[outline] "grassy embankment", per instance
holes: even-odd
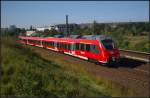
[[[149,40],[148,36],[126,36],[126,38],[129,42],[129,46],[128,49],[136,51],[144,52],[148,52],[149,54]]]
[[[110,81],[100,78],[98,78],[86,72],[82,66],[77,65],[75,66],[74,64],[63,61],[65,60],[58,59],[54,57],[51,57],[41,52],[39,53],[33,51],[33,50],[34,49],[29,46],[21,45],[16,43],[14,39],[7,37],[9,38],[3,38],[2,41],[2,49],[1,53],[2,57],[1,72],[2,70],[1,76],[2,74],[1,81],[1,88],[0,95],[9,96],[7,95],[26,96],[46,96],[57,97],[78,96],[90,96],[88,97],[107,96],[109,97],[114,96],[132,96],[133,92],[128,89]],[[45,50],[40,49],[43,51]]]

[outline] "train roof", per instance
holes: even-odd
[[[63,38],[65,36],[63,35],[56,35],[53,37],[59,38]]]
[[[70,35],[70,38],[78,39],[81,38],[81,35]]]
[[[37,40],[42,40],[46,38],[38,37],[28,37],[24,36],[20,36],[18,37],[24,39]]]
[[[110,39],[112,38],[104,35],[86,35],[81,38],[83,39],[87,39],[96,40],[100,41],[106,39]]]
[[[58,42],[57,41],[62,42],[66,42],[69,43],[67,42],[72,43],[94,43],[99,42],[97,40],[85,39],[79,39],[65,38],[58,38],[51,37],[43,39],[43,41],[54,41]]]
[[[102,40],[106,39],[110,39],[112,38],[107,36],[101,35],[86,35],[84,36],[83,36],[79,38],[64,38],[66,37],[61,38],[49,37],[42,37],[44,38],[40,37],[25,37],[21,36],[20,38],[25,39],[36,40],[51,41],[58,41],[62,42],[77,43],[96,43],[101,41]],[[73,35],[77,37],[79,36],[77,35]]]

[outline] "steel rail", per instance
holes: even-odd
[[[149,62],[150,53],[142,52],[134,51],[130,50],[126,50],[120,49],[119,48],[121,56],[124,57],[138,60],[145,61],[145,62]]]

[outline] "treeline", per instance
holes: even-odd
[[[86,26],[82,28],[80,27],[75,28],[72,33],[73,34],[85,35],[90,34],[88,35],[92,34],[97,35],[102,34],[109,35],[117,33],[119,33],[127,35],[134,35],[132,36],[141,35],[147,35],[149,31],[149,23],[147,22],[136,22],[120,23],[97,23],[95,20],[91,26]]]
[[[89,25],[83,27],[79,26],[75,27],[71,32],[70,30],[70,34],[86,35],[90,35],[92,34],[97,35],[101,34],[108,35],[116,35],[116,32],[118,35],[118,33],[122,35],[122,34],[125,35],[133,36],[142,35],[148,35],[149,29],[149,22],[134,22],[118,23],[98,23],[95,21],[94,20],[93,24],[89,24]],[[18,28],[14,25],[12,25],[8,28],[2,29],[1,27],[1,35],[11,35],[9,36],[24,34],[24,36],[26,31],[25,28]],[[38,34],[34,36],[53,36],[59,34],[64,34],[67,32],[60,32],[54,29],[51,30],[45,29],[44,32],[34,30],[32,26],[31,26],[29,30],[37,31],[36,32]]]
[[[18,28],[14,25],[12,25],[8,28],[1,28],[1,36],[19,36],[20,34],[24,34],[24,36],[26,31],[25,28]]]

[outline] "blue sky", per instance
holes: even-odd
[[[90,23],[94,21],[92,20],[96,20],[98,22],[115,22],[136,21],[149,21],[149,2],[147,1],[5,1],[1,2],[1,26],[3,27],[7,27],[14,24],[18,27],[28,27],[31,25],[38,27],[44,26],[57,24],[61,23],[65,23],[65,15],[68,14],[69,16],[69,23]]]

